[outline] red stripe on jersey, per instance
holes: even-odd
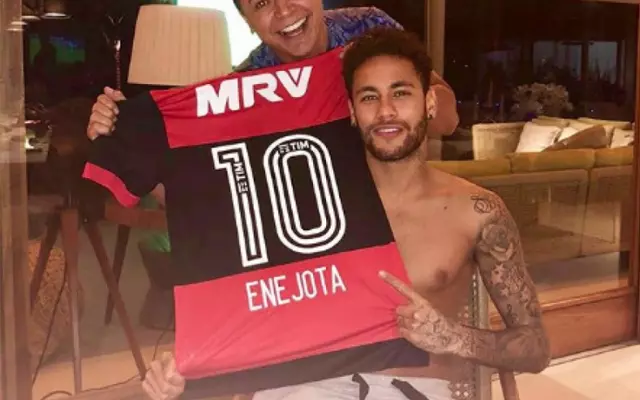
[[[109,190],[114,196],[119,203],[126,207],[132,207],[139,203],[139,198],[128,191],[124,182],[116,175],[112,172],[97,165],[87,162],[82,175],[83,178],[88,179],[97,183]]]
[[[349,117],[348,98],[341,72],[341,49],[339,48],[312,59],[243,73],[235,73],[184,88],[150,92],[164,118],[169,146],[174,148],[212,144],[306,128]],[[198,117],[199,107],[206,115]],[[242,120],[237,116],[242,113]]]
[[[398,338],[395,308],[407,301],[377,275],[383,268],[404,281],[408,281],[397,247],[393,244],[335,254],[300,262],[252,271],[206,282],[175,287],[176,325],[175,351],[178,369],[183,376],[193,379],[275,364]],[[211,268],[215,268],[216,260],[211,260]]]

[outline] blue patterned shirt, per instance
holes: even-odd
[[[382,26],[387,26],[402,29],[401,25],[384,12],[374,7],[358,7],[356,8],[343,8],[324,11],[324,17],[328,32],[329,45],[327,51],[346,44],[351,40],[361,35],[371,28]],[[263,43],[250,53],[247,59],[235,69],[239,71],[245,71],[279,65],[281,62],[273,51]]]

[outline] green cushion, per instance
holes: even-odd
[[[171,246],[168,233],[166,232],[155,232],[147,235],[142,241],[145,247],[152,251],[163,252],[167,253],[171,251]]]
[[[171,252],[171,246],[168,232],[164,231],[149,231],[147,235],[141,240],[142,244],[151,251],[164,252]],[[156,209],[159,207],[155,198],[151,195],[147,195],[140,200],[139,205],[141,208],[150,209]]]

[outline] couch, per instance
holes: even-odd
[[[475,160],[460,161],[430,161],[431,165],[439,169],[470,180],[499,194],[511,212],[520,230],[527,264],[531,265],[612,252],[629,250],[631,211],[631,184],[633,153],[632,143],[614,148],[600,144],[595,148],[573,148],[564,149],[555,142],[553,151],[517,152],[525,123],[509,123],[479,124],[472,127]],[[606,126],[607,137],[611,137],[614,129],[631,129],[631,124],[618,121],[590,120],[592,124]],[[543,120],[542,125],[551,123]],[[618,125],[612,128],[610,122]],[[559,125],[565,126],[566,120]]]

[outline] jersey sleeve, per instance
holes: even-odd
[[[101,136],[93,141],[90,151],[89,157],[84,169],[83,178],[93,181],[109,190],[122,205],[129,207],[138,204],[140,198],[151,192],[156,185],[161,182],[161,171],[168,149],[168,144],[162,116],[150,93],[145,93],[118,104],[119,112],[113,133],[108,136]]]

